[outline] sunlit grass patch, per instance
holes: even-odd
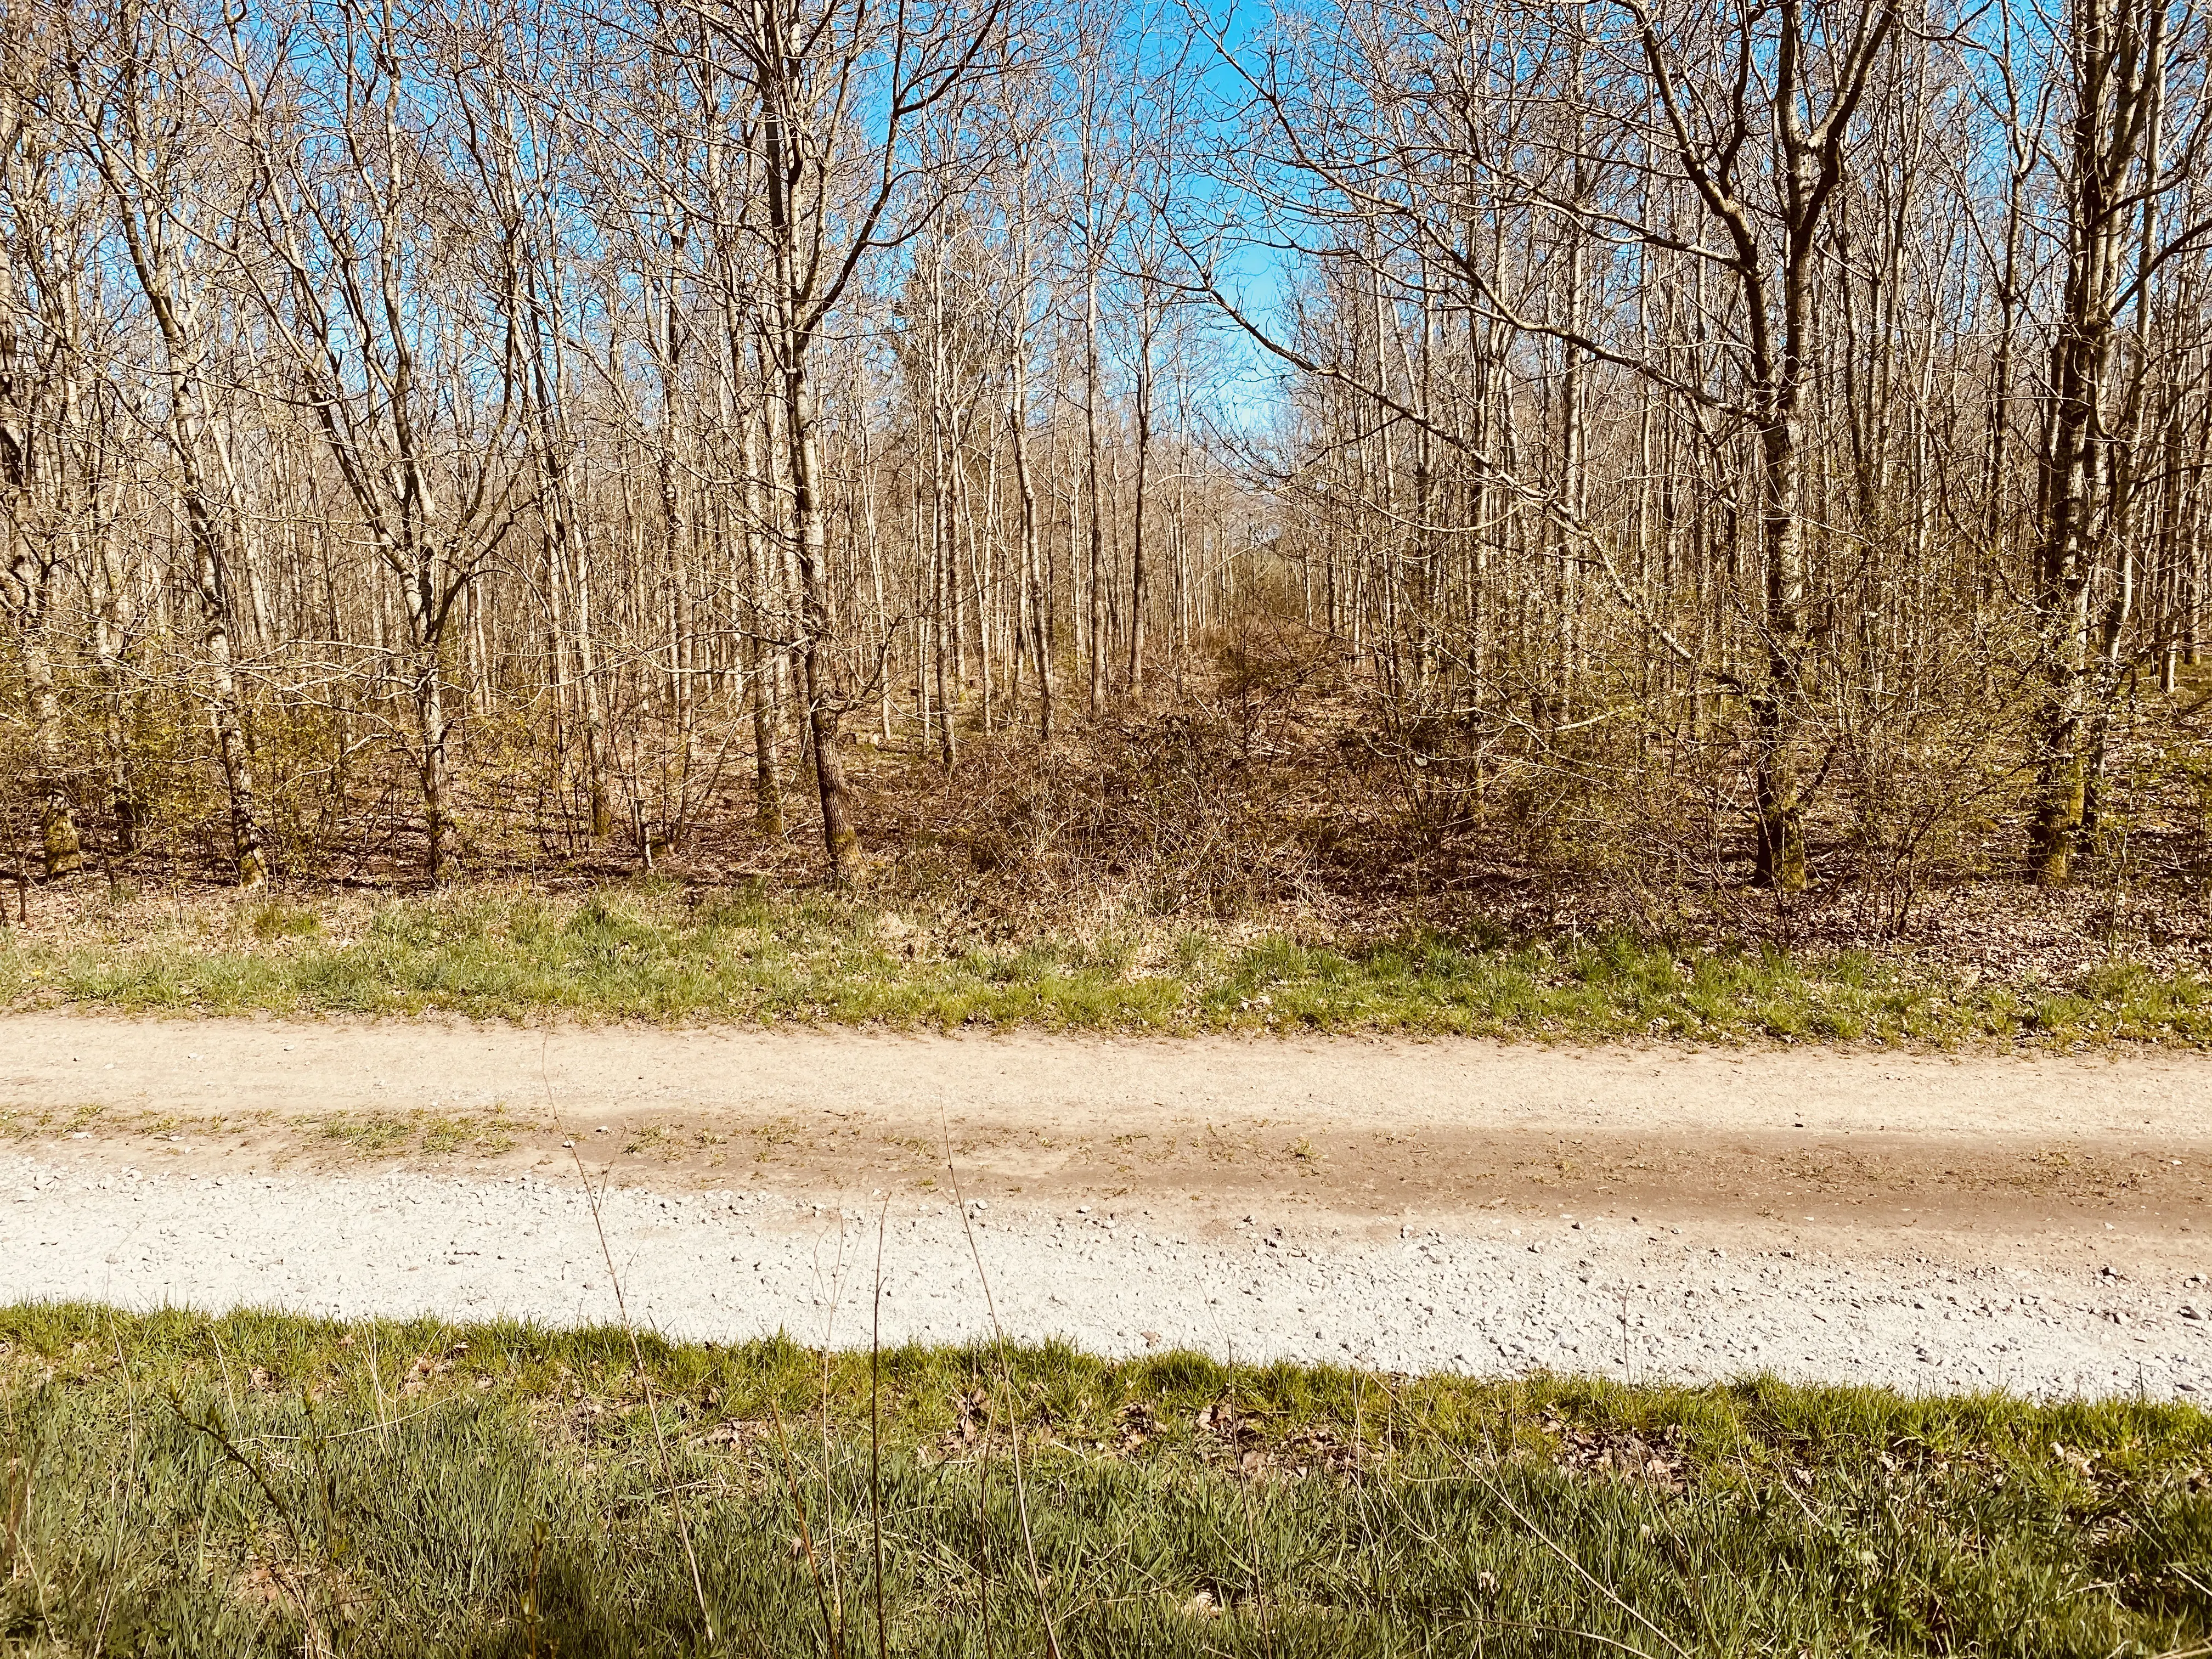
[[[906,1027],[1023,1026],[1097,1030],[1353,1030],[1565,1039],[2068,1044],[2121,1041],[2193,1044],[2212,1040],[2212,981],[2199,972],[2106,960],[2062,981],[1984,980],[1905,958],[1708,948],[1626,934],[1516,939],[1488,927],[1321,939],[1182,920],[1008,937],[977,933],[955,915],[914,916],[852,893],[778,894],[754,885],[693,892],[650,881],[565,897],[502,886],[331,908],[319,916],[285,908],[270,926],[131,911],[91,936],[0,935],[0,997],[15,1003],[222,1012],[410,1014],[441,1011],[482,1018],[872,1023]]]
[[[512,1150],[518,1125],[509,1119],[503,1106],[495,1107],[489,1115],[464,1115],[422,1110],[340,1112],[295,1118],[295,1127],[319,1131],[322,1138],[353,1152],[370,1156],[412,1151],[435,1157],[468,1151],[495,1155]]]
[[[322,1134],[359,1152],[375,1153],[412,1141],[416,1126],[405,1117],[385,1113],[337,1113],[321,1121]]]

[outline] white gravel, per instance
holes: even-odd
[[[1392,1370],[1509,1374],[1541,1368],[1650,1379],[1721,1380],[1754,1372],[1931,1392],[2002,1388],[2041,1397],[2115,1395],[2212,1400],[2212,1284],[2202,1272],[1966,1265],[1924,1256],[1852,1257],[1767,1248],[1748,1255],[1648,1226],[1501,1218],[1455,1231],[1278,1226],[1264,1213],[1211,1240],[1179,1232],[1173,1218],[1111,1206],[1066,1213],[996,1205],[978,1212],[976,1237],[1003,1328],[1017,1339],[1060,1337],[1109,1355],[1188,1346],[1238,1359],[1333,1360]],[[368,1177],[155,1174],[33,1159],[0,1164],[0,1299],[94,1299],[129,1308],[260,1306],[342,1316],[432,1315],[458,1321],[507,1317],[564,1324],[613,1321],[618,1314],[590,1207],[578,1182],[524,1175],[490,1184],[401,1172]],[[803,1341],[866,1346],[875,1286],[878,1199],[840,1212],[770,1192],[664,1194],[634,1187],[606,1192],[603,1218],[633,1319],[673,1336],[735,1341],[781,1330]],[[959,1218],[949,1200],[891,1201],[882,1243],[881,1340],[956,1343],[990,1334],[986,1302]]]

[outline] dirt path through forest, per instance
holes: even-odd
[[[1067,1334],[1111,1348],[1166,1343],[1492,1370],[1539,1363],[1703,1376],[1764,1366],[1929,1387],[2008,1383],[2048,1392],[2212,1388],[2212,1057],[2136,1053],[2075,1057],[1514,1046],[1474,1042],[912,1036],[840,1030],[526,1030],[434,1023],[160,1021],[38,1014],[0,1019],[0,1121],[20,1167],[0,1170],[0,1296],[91,1293],[123,1300],[271,1300],[339,1310],[592,1316],[594,1257],[571,1150],[617,1188],[641,1300],[674,1328],[734,1335],[781,1324],[803,1335],[849,1297],[857,1227],[886,1215],[895,1272],[917,1275],[893,1322],[911,1335],[974,1334],[982,1312],[945,1159],[948,1136],[963,1196],[979,1200],[1002,1316],[1024,1334]],[[544,1227],[539,1248],[498,1249],[502,1216]]]

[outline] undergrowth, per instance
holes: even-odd
[[[1696,947],[1626,933],[1566,938],[1419,930],[1319,941],[1202,921],[1097,927],[1077,933],[981,932],[954,916],[910,916],[858,895],[775,893],[757,885],[701,890],[647,880],[568,897],[501,887],[319,908],[278,900],[174,913],[155,905],[109,907],[61,927],[0,933],[0,1004],[216,1012],[407,1014],[443,1010],[479,1018],[878,1023],[905,1027],[1026,1026],[1112,1030],[1362,1030],[1571,1038],[2067,1043],[2116,1041],[2197,1044],[2212,1038],[2212,981],[2197,969],[2111,957],[2066,975],[1995,978],[1866,953]]]
[[[1114,1364],[1063,1347],[819,1352],[777,1339],[732,1349],[520,1326],[331,1322],[258,1313],[123,1315],[85,1305],[0,1309],[0,1640],[19,1653],[693,1654],[1549,1654],[2151,1656],[2201,1652],[2212,1636],[2212,1417],[2187,1407],[2124,1402],[2039,1406],[2002,1396],[1936,1400],[1753,1380],[1728,1388],[1638,1388],[1548,1376],[1508,1382],[1223,1364],[1185,1352]]]

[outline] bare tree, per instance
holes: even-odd
[[[229,40],[256,174],[252,210],[258,258],[239,261],[258,295],[292,381],[289,394],[310,410],[373,558],[397,585],[404,625],[404,645],[392,653],[412,707],[411,744],[425,818],[425,870],[434,882],[451,876],[455,855],[447,650],[460,601],[508,531],[522,473],[513,452],[522,412],[519,318],[483,280],[483,266],[465,257],[479,224],[421,95],[465,102],[481,90],[467,53],[451,52],[440,13],[403,17],[391,7],[305,0],[280,33],[251,38],[234,24]],[[330,66],[331,81],[310,77],[307,66]]]
[[[0,612],[16,637],[31,717],[37,773],[33,784],[45,872],[52,878],[81,869],[84,860],[70,788],[70,768],[52,637],[58,586],[74,546],[69,499],[80,483],[88,362],[70,261],[84,251],[65,221],[70,197],[57,126],[48,108],[57,69],[52,17],[29,8],[0,20],[0,515],[4,515],[6,546],[0,562]]]
[[[762,245],[763,328],[781,417],[784,477],[781,526],[799,578],[803,694],[830,869],[839,880],[856,874],[860,843],[840,750],[842,721],[853,700],[852,683],[839,684],[839,634],[827,532],[815,357],[828,319],[870,255],[911,240],[955,185],[949,170],[920,167],[911,149],[920,117],[961,90],[997,47],[1000,0],[879,13],[869,0],[754,0],[748,9],[726,14],[722,27],[751,82],[749,140],[761,178],[762,214],[751,228]]]
[[[2123,313],[2131,306],[2148,331],[2153,277],[2169,254],[2202,234],[2201,223],[2180,227],[2172,245],[2159,245],[2159,200],[2193,175],[2203,156],[2203,122],[2191,123],[2171,160],[2163,152],[2172,8],[2149,0],[2073,0],[2055,51],[2055,78],[2068,108],[2066,144],[2056,151],[2063,229],[2063,289],[2051,330],[2048,417],[2037,465],[2038,507],[2033,593],[2044,690],[2037,721],[2036,796],[2028,864],[2034,881],[2048,886],[2067,882],[2083,824],[2091,766],[2084,734],[2113,684],[2093,663],[2113,665],[2133,603],[2136,550],[2127,538],[2128,470],[2142,428],[2130,433],[2123,412],[2129,399],[2113,372]],[[2108,597],[2102,617],[2093,619],[2093,599],[2102,585]]]
[[[236,151],[208,144],[204,134],[222,129],[226,99],[205,80],[198,40],[175,13],[133,3],[120,6],[106,21],[109,63],[90,51],[76,55],[82,142],[110,198],[113,216],[157,332],[166,381],[162,426],[174,462],[192,550],[191,574],[201,614],[207,707],[228,797],[233,860],[239,885],[250,889],[265,883],[267,831],[257,791],[234,662],[232,592],[242,530],[243,501],[230,422],[218,389],[216,276],[218,265],[237,249],[250,172]]]

